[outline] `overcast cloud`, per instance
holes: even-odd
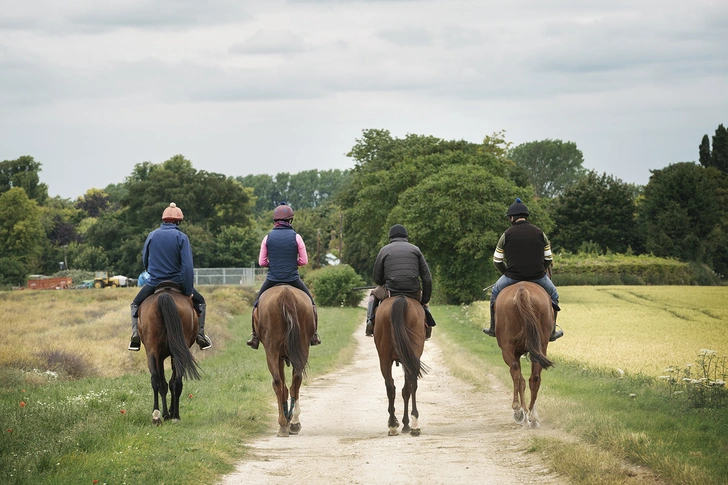
[[[502,128],[513,144],[549,138],[575,142],[584,154],[586,168],[645,185],[652,169],[697,159],[700,139],[728,120],[728,3],[724,0],[494,1],[488,0],[392,1],[292,0],[286,1],[116,0],[110,3],[87,0],[0,0],[0,161],[30,155],[43,164],[41,176],[53,195],[74,198],[91,189],[122,182],[138,162],[160,163],[179,153],[190,159],[196,169],[235,175],[353,168],[353,161],[345,156],[365,128],[383,128],[400,138],[410,133],[477,142]]]

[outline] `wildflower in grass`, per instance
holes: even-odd
[[[193,398],[193,394],[191,392],[188,396],[189,399],[192,399]]]
[[[8,428],[7,431],[8,433],[12,433],[13,431],[13,429],[12,428]]]
[[[26,405],[27,404],[23,401],[22,400],[19,404],[21,408],[24,408]]]
[[[120,410],[120,414],[124,415],[126,414],[126,410],[122,409]]]
[[[27,391],[24,389],[20,391],[22,392],[20,393],[24,393]]]
[[[631,398],[635,398],[636,396],[636,394],[632,393],[630,393],[629,396]]]
[[[94,479],[92,483],[95,485],[96,484],[98,484],[98,480],[96,479]]]

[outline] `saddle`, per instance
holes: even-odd
[[[172,281],[163,281],[156,286],[154,292],[155,294],[161,291],[168,290],[176,291],[177,292],[181,293],[181,289],[179,285],[176,283]]]

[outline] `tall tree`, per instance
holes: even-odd
[[[446,141],[430,136],[408,135],[403,139],[392,138],[387,130],[365,130],[362,138],[358,139],[349,154],[356,162],[351,181],[337,199],[339,204],[344,210],[344,250],[343,261],[353,267],[360,275],[370,278],[377,252],[386,239],[389,214],[398,204],[400,196],[409,188],[414,187],[436,174],[453,166],[466,166],[474,169],[481,168],[494,175],[505,177],[509,166],[491,151],[484,149],[484,145],[463,141]]]
[[[712,138],[712,151],[711,155],[713,166],[724,173],[728,173],[728,130],[721,123],[716,130],[715,134]]]
[[[703,137],[699,146],[699,161],[702,166],[707,167],[712,166],[712,158],[709,138],[706,133]]]
[[[646,250],[658,256],[673,257],[686,261],[710,262],[716,249],[711,247],[708,242],[711,234],[721,226],[726,213],[726,193],[728,193],[728,177],[713,167],[705,168],[691,162],[682,162],[669,165],[663,169],[653,171],[644,193],[644,199],[639,207],[639,216],[647,231]]]
[[[94,188],[90,188],[84,195],[78,197],[75,207],[82,210],[90,217],[97,217],[108,208],[110,204],[109,199],[109,194],[102,190]]]
[[[20,188],[24,189],[28,197],[35,200],[40,204],[44,203],[48,196],[48,188],[46,184],[40,182],[39,173],[41,170],[41,163],[37,162],[30,156],[22,156],[15,160],[6,160],[0,163],[0,195],[14,187]]]
[[[411,241],[422,250],[432,270],[441,293],[448,303],[459,304],[485,298],[483,288],[494,282],[499,275],[492,263],[493,251],[500,236],[509,225],[505,216],[508,207],[517,197],[521,197],[527,204],[532,215],[530,219],[547,232],[552,224],[545,212],[533,198],[532,188],[525,190],[518,187],[505,177],[494,175],[483,167],[464,165],[453,165],[442,170],[405,191],[400,197],[397,205],[389,214],[387,224],[402,223],[407,227]]]
[[[529,142],[517,146],[511,150],[508,155],[519,167],[523,167],[528,173],[529,179],[538,197],[552,198],[561,194],[565,189],[579,180],[585,172],[583,165],[583,155],[574,142],[547,139],[540,141]]]
[[[38,258],[42,251],[44,235],[40,220],[41,213],[36,201],[28,198],[24,189],[17,187],[13,187],[0,195],[0,279],[3,283],[22,284],[27,274],[36,271],[38,267]]]
[[[638,226],[636,222],[636,210],[634,189],[632,185],[624,183],[619,179],[605,173],[601,175],[589,170],[585,176],[573,185],[565,189],[564,193],[557,199],[554,210],[554,219],[556,223],[556,229],[551,240],[554,246],[574,252],[578,250],[582,243],[591,241],[599,245],[603,251],[625,252],[628,247],[639,251],[640,244]]]

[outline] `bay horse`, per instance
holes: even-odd
[[[311,301],[306,293],[290,285],[282,284],[268,289],[260,295],[257,309],[253,313],[253,327],[265,350],[267,365],[273,379],[272,385],[277,398],[279,429],[276,436],[283,437],[298,434],[301,428],[300,417],[299,392],[306,369],[309,355],[309,344],[314,331],[314,316]],[[285,366],[292,366],[290,393],[290,406],[288,402],[289,388],[286,386]]]
[[[418,437],[421,431],[418,425],[419,414],[416,403],[416,393],[418,385],[418,379],[428,372],[428,367],[419,360],[423,352],[425,339],[425,313],[420,301],[400,295],[387,298],[381,302],[376,311],[374,330],[374,340],[378,352],[381,372],[384,378],[389,404],[388,436],[394,436],[398,434],[399,423],[395,415],[395,405],[396,389],[392,372],[393,363],[401,364],[404,371],[404,385],[402,389],[402,397],[404,401],[403,426],[401,431]],[[409,423],[408,409],[410,397],[412,401],[412,427]]]
[[[526,419],[530,428],[539,428],[540,424],[536,403],[541,381],[541,371],[554,365],[546,356],[549,339],[554,323],[554,317],[551,299],[547,292],[539,285],[531,282],[522,281],[504,288],[498,296],[495,307],[496,321],[496,336],[498,344],[501,349],[503,359],[509,367],[513,383],[513,407],[515,423],[522,424]],[[521,356],[528,354],[531,361],[531,375],[529,379],[530,403],[526,406],[525,391],[525,382],[521,369]]]
[[[161,282],[154,294],[145,299],[138,309],[138,332],[145,349],[148,367],[151,374],[151,383],[154,394],[153,423],[159,425],[164,420],[179,420],[179,402],[183,387],[182,378],[200,379],[199,366],[189,349],[194,344],[198,330],[198,316],[190,298],[182,294],[176,284],[171,282]],[[164,361],[170,356],[172,371],[168,385],[165,376]],[[167,396],[168,388],[171,392],[171,406],[167,409]],[[159,410],[159,398],[161,394],[162,411]]]

